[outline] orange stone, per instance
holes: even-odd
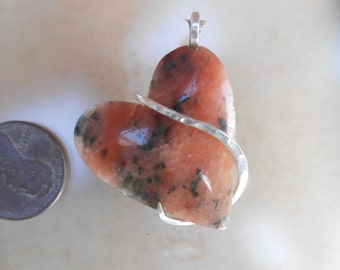
[[[222,143],[210,135],[200,130],[186,126],[139,104],[115,101],[104,103],[84,113],[79,120],[75,128],[75,139],[77,148],[83,160],[100,178],[125,194],[153,208],[157,207],[158,203],[162,204],[166,216],[184,221],[189,221],[202,226],[217,228],[224,228],[230,211],[234,181],[237,176],[237,170],[232,155]],[[202,47],[198,50],[187,47],[181,47],[167,54],[157,66],[152,79],[148,97],[166,106],[198,120],[206,122],[224,131],[234,130],[234,127],[228,127],[229,122],[234,123],[233,115],[229,114],[233,111],[232,96],[229,80],[222,64],[213,53]]]

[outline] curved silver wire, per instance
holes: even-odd
[[[162,204],[159,202],[157,205],[157,211],[159,216],[162,221],[168,224],[178,226],[187,226],[194,225],[194,223],[180,220],[173,218],[171,218],[167,216],[166,215],[163,208]]]
[[[246,187],[248,180],[248,163],[246,157],[243,152],[241,148],[232,138],[222,131],[213,126],[209,124],[192,118],[177,112],[146,97],[138,93],[134,93],[134,97],[137,101],[153,110],[174,120],[203,131],[213,136],[223,143],[228,149],[231,153],[234,159],[237,166],[238,172],[238,178],[235,184],[233,193],[232,204],[234,204],[240,197],[244,191]],[[159,202],[158,207],[158,212],[161,219],[166,222],[175,225],[192,225],[193,223],[189,222],[185,222],[175,219],[167,217],[164,212],[162,205]]]

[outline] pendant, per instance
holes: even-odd
[[[232,92],[228,76],[220,60],[209,50],[199,45],[200,33],[204,22],[200,21],[198,12],[193,12],[189,25],[189,46],[180,47],[169,53],[161,59],[154,72],[147,97],[136,93],[135,98],[139,103],[116,101],[105,102],[85,112],[78,121],[75,128],[75,143],[80,156],[97,176],[126,195],[157,210],[161,220],[174,225],[189,225],[193,224],[225,230],[232,205],[241,195],[247,183],[248,175],[247,160],[238,144],[234,141],[235,131],[235,118]]]

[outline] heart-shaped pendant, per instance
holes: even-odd
[[[157,208],[162,219],[173,224],[192,224],[221,229],[225,228],[232,203],[243,191],[247,178],[247,162],[240,148],[233,140],[235,129],[235,119],[232,92],[227,74],[220,60],[210,51],[203,47],[198,47],[199,36],[202,23],[199,19],[198,14],[194,12],[190,22],[190,46],[179,47],[162,58],[155,70],[147,99],[137,93],[136,98],[141,104],[116,101],[104,103],[84,113],[80,118],[75,128],[75,139],[77,148],[83,160],[100,178],[125,194],[153,208]]]

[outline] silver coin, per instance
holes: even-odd
[[[33,217],[41,213],[55,202],[63,191],[68,173],[68,160],[66,152],[63,146],[56,136],[44,128],[32,123],[20,121],[8,121],[0,124],[0,218],[11,220],[20,220]]]

